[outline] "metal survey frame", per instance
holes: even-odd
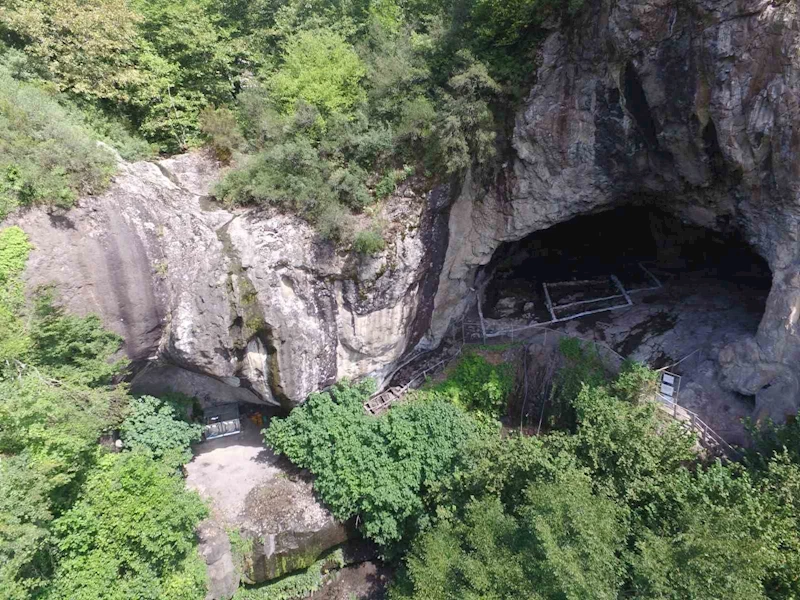
[[[596,280],[589,280],[562,282],[546,283],[542,284],[545,297],[545,301],[553,323],[562,322],[589,315],[625,308],[633,304],[630,294],[658,289],[662,287],[660,280],[639,261],[638,265],[655,285],[626,291],[622,283],[616,275],[610,275],[610,280],[621,293],[612,295],[562,304],[554,304],[549,290],[555,287],[571,287],[596,283]],[[565,317],[558,317],[556,313],[560,310],[581,305],[590,305],[616,299],[624,299],[626,303],[613,306],[590,310]]]

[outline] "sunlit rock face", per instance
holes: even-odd
[[[516,120],[513,156],[495,182],[487,184],[469,175],[450,213],[450,241],[436,297],[431,329],[433,340],[441,338],[452,319],[463,311],[478,272],[499,245],[574,217],[628,203],[655,204],[690,223],[723,232],[739,231],[768,262],[774,274],[773,290],[757,336],[727,349],[720,357],[728,387],[757,398],[757,415],[781,419],[797,408],[800,296],[798,225],[800,218],[800,17],[797,3],[756,0],[724,3],[712,0],[599,0],[591,3],[575,22],[550,35],[541,50],[537,81]]]
[[[134,388],[152,393],[171,389],[199,397],[205,402],[246,401],[292,406],[340,378],[383,373],[419,338],[414,327],[429,271],[426,255],[431,220],[436,217],[426,198],[404,189],[387,203],[382,216],[389,223],[386,251],[367,257],[340,251],[320,239],[306,223],[295,217],[255,209],[229,210],[213,202],[209,195],[221,167],[203,154],[195,153],[156,162],[123,163],[110,188],[102,196],[82,199],[77,208],[57,215],[36,209],[15,217],[35,245],[26,275],[30,291],[41,285],[55,285],[65,306],[75,314],[98,313],[106,325],[124,336],[126,354],[144,368],[134,382]]]

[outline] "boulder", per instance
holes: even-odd
[[[249,583],[258,583],[277,578],[297,570],[309,567],[325,552],[348,540],[348,528],[334,519],[330,512],[315,500],[310,482],[282,478],[253,489],[246,499],[241,528],[243,537],[252,540],[252,551],[246,556],[244,578]]]

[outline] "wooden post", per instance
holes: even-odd
[[[482,306],[480,292],[477,295],[477,306],[481,329],[482,335],[483,343],[485,346],[487,342],[486,339],[486,334],[483,314],[482,310]]]
[[[546,304],[547,307],[552,319],[552,322],[557,322],[558,320],[555,314],[547,285],[546,283],[542,283],[543,288],[545,296]]]
[[[625,299],[628,305],[632,305],[633,303],[630,297],[621,282],[613,273],[610,277],[612,281],[616,286],[619,290]]]

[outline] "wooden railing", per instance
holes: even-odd
[[[394,403],[400,400],[409,390],[418,381],[441,367],[445,367],[462,353],[463,344],[454,355],[445,358],[441,360],[433,365],[421,370],[407,383],[401,387],[392,387],[371,397],[364,405],[365,410],[369,413],[375,415],[380,414],[386,410]]]
[[[704,447],[713,452],[718,452],[732,459],[740,457],[740,452],[730,445],[694,412],[664,397],[660,394],[656,393],[654,399],[660,409],[698,435],[698,442]]]

